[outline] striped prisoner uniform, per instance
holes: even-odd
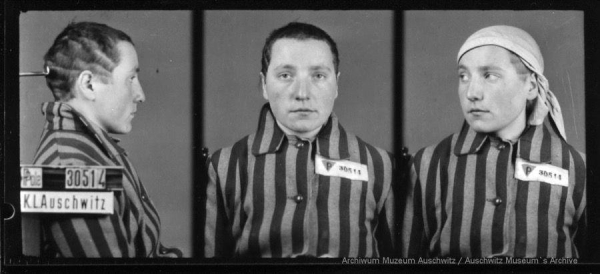
[[[114,213],[110,215],[88,215],[54,214],[41,217],[44,234],[43,255],[53,257],[181,257],[181,251],[175,248],[165,248],[160,242],[160,218],[126,153],[107,132],[88,121],[67,104],[56,102],[47,102],[42,105],[42,112],[46,118],[46,123],[34,161],[34,165],[62,165],[117,166],[124,167],[123,176],[123,191],[115,191]]]
[[[543,125],[528,127],[514,145],[489,135],[476,132],[465,122],[460,133],[449,136],[438,144],[420,150],[411,161],[410,184],[407,194],[402,227],[402,257],[426,256],[433,257],[445,256],[480,257],[503,256],[526,257],[579,257],[575,242],[578,230],[584,230],[586,198],[585,193],[586,175],[585,156],[564,141],[546,120]],[[518,157],[532,163],[545,163],[568,170],[568,187],[539,181],[522,181],[515,178],[515,162]]]
[[[383,150],[370,145],[343,129],[334,113],[313,141],[307,141],[287,135],[278,127],[268,103],[262,108],[257,132],[242,139],[230,147],[215,151],[209,162],[209,181],[207,186],[205,230],[205,257],[373,257],[393,254],[395,234],[394,207],[394,195],[391,188],[393,163],[391,155]],[[368,166],[368,181],[351,180],[346,178],[315,174],[315,154],[334,160],[345,159]]]

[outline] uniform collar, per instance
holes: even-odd
[[[466,154],[473,154],[477,153],[481,149],[483,145],[488,139],[488,134],[480,133],[472,129],[466,121],[464,121],[462,128],[458,136],[456,145],[454,149],[454,154],[458,156]]]
[[[260,114],[259,123],[252,146],[252,153],[256,156],[269,153],[274,153],[280,150],[285,140],[289,142],[294,142],[301,141],[294,137],[287,137],[285,133],[280,129],[276,122],[268,102],[262,108]],[[323,156],[332,159],[346,159],[351,156],[346,146],[339,146],[341,135],[345,138],[346,133],[342,126],[338,122],[338,117],[332,112],[326,124],[320,130],[315,139],[318,153]],[[334,147],[337,149],[329,149],[329,147]],[[340,147],[339,151],[336,147]]]
[[[547,118],[541,125],[533,126],[531,125],[526,128],[515,144],[517,147],[517,156],[525,160],[536,162],[549,162],[552,157],[551,153],[542,153],[539,155],[530,155],[525,151],[529,151],[532,146],[539,145],[543,142],[547,144],[551,144],[551,142],[562,141],[556,133],[556,131],[549,123]],[[493,137],[488,134],[477,132],[470,127],[468,123],[464,121],[462,128],[456,139],[456,144],[454,150],[454,154],[457,156],[471,154],[477,154],[483,147],[486,142],[492,142]]]
[[[94,139],[108,156],[114,157],[120,154],[126,154],[125,150],[117,144],[120,140],[112,137],[104,130],[97,125],[89,121],[69,105],[65,103],[57,102],[46,102],[42,104],[42,113],[46,119],[46,123],[45,128],[48,130],[63,130],[81,132],[86,133]]]

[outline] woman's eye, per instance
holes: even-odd
[[[485,78],[489,80],[494,81],[498,79],[498,76],[494,74],[488,73],[485,76]]]

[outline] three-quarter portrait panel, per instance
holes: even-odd
[[[572,11],[406,11],[405,16],[405,65],[405,139],[408,147],[418,144],[413,151],[407,188],[404,192],[401,256],[416,257],[507,257],[526,258],[581,257],[585,254],[586,210],[585,99],[584,85],[583,12]]]

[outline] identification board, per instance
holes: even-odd
[[[21,212],[28,213],[68,213],[91,214],[113,214],[114,202],[114,196],[113,192],[107,192],[95,191],[91,192],[77,191],[20,191],[20,203]]]

